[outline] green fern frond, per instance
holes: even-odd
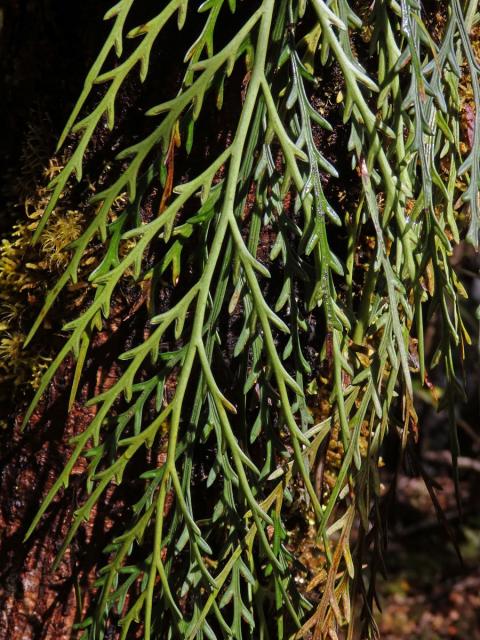
[[[76,360],[70,407],[76,398],[95,333],[106,325],[122,278],[141,283],[149,298],[149,318],[140,340],[118,355],[119,375],[112,385],[89,398],[93,419],[74,440],[70,459],[46,496],[26,535],[30,536],[82,457],[88,460],[85,482],[87,496],[76,512],[59,557],[110,486],[133,474],[142,486],[142,494],[106,550],[106,564],[98,573],[95,608],[81,625],[85,638],[103,638],[116,610],[123,639],[132,637],[135,624],[149,638],[319,638],[334,637],[342,626],[352,639],[356,618],[350,614],[363,598],[365,634],[376,636],[372,590],[366,589],[363,563],[369,551],[363,535],[379,526],[379,456],[387,431],[397,433],[404,447],[417,437],[415,386],[428,384],[428,371],[439,362],[446,372],[454,459],[458,454],[453,406],[463,390],[452,361],[468,339],[457,300],[464,293],[448,259],[461,236],[478,245],[480,134],[479,66],[468,35],[476,13],[456,0],[449,4],[441,42],[432,37],[429,20],[415,0],[375,2],[369,14],[361,2],[262,0],[238,8],[234,0],[207,0],[197,9],[185,0],[170,0],[157,15],[125,33],[134,0],[122,0],[105,15],[113,25],[58,144],[74,133],[74,147],[65,168],[51,181],[52,196],[35,233],[34,243],[43,241],[48,220],[73,174],[81,181],[85,156],[103,119],[113,130],[119,91],[137,68],[142,82],[149,79],[155,47],[167,31],[193,25],[198,35],[194,42],[180,41],[185,51],[183,77],[176,94],[148,110],[150,132],[120,152],[103,188],[92,200],[98,207],[86,230],[70,245],[71,259],[26,338],[29,343],[65,286],[77,280],[80,262],[91,243],[101,241],[104,254],[89,276],[91,302],[65,327],[65,343],[45,373],[24,421],[25,426],[65,359]],[[220,132],[225,89],[233,86],[239,73],[244,76],[236,123],[220,153],[208,155],[197,173],[180,178],[169,168],[176,151],[204,159],[197,134],[207,105],[217,106]],[[295,579],[302,570],[288,541],[288,517],[299,505],[314,524],[317,548],[324,556],[325,580],[319,584],[317,604]],[[461,74],[470,80],[476,109],[473,140],[467,149],[458,123],[462,106]],[[443,336],[432,362],[426,362],[424,326],[435,313],[441,322]],[[317,424],[307,391],[320,386],[327,412]],[[144,198],[156,188],[163,194],[158,214],[144,215]],[[205,448],[213,452],[199,489],[196,472]],[[162,307],[158,300],[167,275],[173,284],[171,301]],[[327,475],[315,482],[321,449],[327,451]],[[138,454],[149,449],[161,463],[141,466]],[[334,157],[326,137],[344,131]],[[127,192],[129,201],[113,220],[111,209]],[[307,346],[313,321],[317,327],[313,349]],[[226,21],[235,26],[231,39],[221,31]],[[418,366],[412,365],[414,343],[418,353]]]

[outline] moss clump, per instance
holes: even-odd
[[[15,386],[28,385],[34,389],[38,388],[40,377],[51,360],[49,347],[36,344],[23,350],[26,331],[51,281],[59,275],[69,261],[70,253],[68,246],[82,234],[86,218],[84,212],[68,208],[67,199],[63,199],[57,204],[39,243],[32,245],[32,238],[49,200],[49,191],[41,182],[58,174],[63,168],[59,161],[51,159],[48,166],[43,172],[42,180],[38,181],[32,194],[23,200],[24,213],[11,232],[2,239],[0,249],[0,382],[4,384],[5,394],[10,393],[10,383]]]

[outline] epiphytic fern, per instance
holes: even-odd
[[[107,320],[115,293],[123,279],[142,284],[150,315],[140,340],[118,358],[121,370],[114,384],[87,402],[96,408],[89,426],[75,438],[72,454],[31,524],[30,535],[82,456],[87,458],[86,499],[76,512],[61,552],[66,549],[105,491],[127,473],[138,476],[142,494],[106,550],[105,566],[99,571],[95,606],[80,626],[87,638],[103,638],[117,610],[122,638],[134,637],[133,624],[148,638],[335,637],[343,626],[349,639],[355,635],[352,608],[362,605],[365,634],[375,635],[374,580],[363,568],[370,547],[381,553],[379,457],[386,431],[398,432],[404,447],[417,435],[414,387],[428,383],[427,370],[441,361],[449,384],[443,399],[452,407],[462,390],[453,366],[453,355],[468,339],[457,304],[464,291],[448,261],[453,245],[464,234],[477,245],[480,144],[479,111],[474,107],[473,133],[467,141],[459,124],[463,106],[462,81],[471,83],[475,105],[479,105],[479,66],[469,38],[477,3],[454,1],[443,7],[439,39],[431,29],[435,21],[415,0],[362,2],[267,0],[237,6],[235,0],[208,0],[197,8],[186,0],[168,0],[158,14],[125,33],[135,0],[120,0],[106,15],[113,25],[61,138],[77,134],[69,162],[51,184],[53,195],[34,236],[37,242],[73,172],[80,181],[86,152],[103,120],[113,129],[119,92],[137,66],[142,80],[149,79],[150,62],[163,35],[178,27],[185,72],[175,95],[149,110],[151,132],[119,153],[102,189],[92,200],[98,207],[88,226],[71,246],[72,257],[29,334],[30,341],[67,282],[76,280],[79,263],[90,244],[101,239],[104,256],[90,275],[91,299],[76,319],[65,326],[66,342],[46,373],[25,419],[25,424],[63,361],[71,355],[76,361],[70,404],[74,404],[93,336]],[[240,67],[244,79],[238,90],[238,119],[219,154],[211,157],[195,144],[205,104],[221,104]],[[307,575],[288,540],[287,516],[297,511],[311,519],[325,565],[305,591],[296,578]],[[425,362],[424,325],[436,312],[441,320],[442,338],[432,362]],[[203,159],[197,174],[176,176],[170,163],[179,152]],[[322,420],[316,423],[307,390],[320,388],[324,398]],[[158,212],[145,214],[145,198],[161,184]],[[199,33],[192,44],[180,39],[185,22]],[[129,199],[120,215],[111,216],[112,207],[126,191]],[[332,130],[349,132],[342,145],[328,140]],[[147,448],[155,451],[147,468],[136,454]],[[457,455],[454,413],[451,409],[452,452]],[[172,277],[167,302],[162,302],[167,273]],[[233,36],[226,37],[220,24],[229,22]],[[209,462],[203,480],[195,471]]]

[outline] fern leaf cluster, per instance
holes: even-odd
[[[59,143],[76,134],[70,158],[51,182],[52,196],[35,231],[34,242],[42,242],[57,203],[74,175],[80,181],[87,152],[99,127],[115,127],[120,91],[133,73],[150,80],[151,63],[164,34],[176,29],[185,54],[183,76],[176,93],[148,110],[150,132],[117,154],[115,168],[91,200],[97,211],[69,247],[71,258],[46,300],[26,340],[30,342],[64,288],[76,280],[85,252],[100,239],[103,253],[87,277],[92,295],[77,317],[65,325],[66,341],[45,373],[25,418],[25,425],[63,361],[72,356],[76,363],[69,406],[75,403],[94,334],[105,325],[122,278],[141,283],[150,313],[141,339],[118,357],[120,372],[113,385],[88,400],[94,418],[74,440],[70,459],[43,502],[27,533],[31,534],[81,458],[87,457],[86,498],[76,511],[60,557],[109,486],[136,475],[143,490],[105,552],[105,564],[98,573],[94,606],[80,625],[85,638],[101,639],[117,617],[123,638],[132,638],[138,624],[144,638],[335,638],[342,628],[353,639],[355,622],[375,637],[374,578],[363,566],[367,558],[383,552],[379,459],[386,432],[398,434],[404,449],[418,437],[415,388],[429,384],[428,372],[441,364],[449,386],[441,400],[449,409],[453,456],[458,456],[454,406],[464,392],[453,363],[468,338],[458,305],[464,291],[448,259],[463,235],[476,245],[479,231],[480,110],[473,107],[473,133],[467,140],[460,124],[465,103],[464,82],[469,82],[478,108],[480,68],[469,36],[476,19],[474,4],[454,0],[443,8],[441,38],[433,34],[433,20],[415,0],[363,2],[308,0],[261,0],[241,6],[233,0],[207,0],[198,7],[186,0],[169,0],[145,22],[129,28],[135,0],[120,0],[105,16],[112,26]],[[220,153],[204,154],[197,141],[206,105],[217,104],[220,134],[224,96],[240,74],[244,77],[236,123]],[[324,569],[305,592],[297,578],[306,574],[289,542],[288,517],[299,510],[313,522],[316,544],[324,559]],[[443,334],[432,359],[425,352],[425,326],[435,315]],[[198,172],[180,176],[171,167],[177,155],[204,158]],[[157,212],[146,217],[145,202],[154,187],[162,193]],[[347,131],[347,144],[336,148],[326,141],[338,130]],[[187,24],[198,34],[192,43],[181,39]],[[126,192],[128,200],[117,216],[110,213]],[[323,395],[319,421],[312,396]],[[167,304],[161,302],[165,286],[170,290]],[[352,607],[361,607],[362,616],[352,616]],[[221,27],[234,24],[230,38]],[[144,459],[160,461],[145,468]],[[197,477],[202,463],[206,477]]]

